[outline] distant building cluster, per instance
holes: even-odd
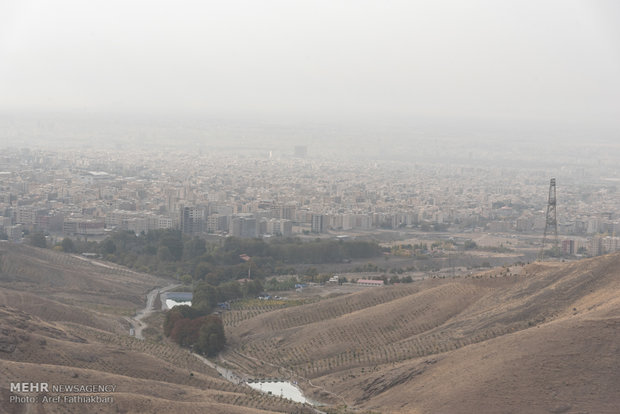
[[[430,232],[438,231],[541,234],[545,227],[546,175],[535,181],[527,172],[497,170],[454,165],[443,168],[419,164],[350,162],[345,165],[332,161],[309,158],[307,146],[296,146],[290,159],[273,159],[271,153],[264,157],[153,152],[134,153],[91,151],[49,151],[7,148],[0,156],[0,235],[17,242],[27,233],[37,231],[56,237],[70,237],[90,240],[103,239],[109,231],[124,230],[138,234],[160,229],[177,229],[185,234],[199,236],[270,237],[374,232],[380,229],[393,230],[412,228]],[[599,182],[583,194],[575,183],[582,172],[568,170],[566,181],[558,180],[558,225],[562,251],[566,254],[586,253],[593,255],[619,250],[620,220],[619,212],[620,200],[613,183]]]

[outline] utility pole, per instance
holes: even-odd
[[[557,221],[556,204],[557,206],[556,197],[556,182],[555,178],[550,179],[549,193],[546,214],[544,234],[538,259],[543,261],[544,255],[544,251],[548,236],[551,230],[554,236],[553,241],[553,249],[555,253],[559,253],[558,242]]]
[[[241,254],[239,257],[244,261],[248,263],[248,279],[251,279],[251,266],[252,262],[251,261],[251,257],[246,254]]]

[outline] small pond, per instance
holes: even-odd
[[[166,306],[168,309],[172,309],[175,306],[186,305],[191,306],[191,301],[178,302],[174,300],[170,299],[166,299],[165,302]]]
[[[191,292],[166,292],[161,294],[162,309],[164,310],[173,308],[174,306],[185,305],[191,306],[191,301],[193,296]]]
[[[247,383],[252,388],[267,393],[289,399],[296,402],[305,403],[310,403],[304,396],[301,390],[295,385],[286,381],[256,381]]]

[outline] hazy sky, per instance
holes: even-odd
[[[235,0],[206,1],[122,0],[0,0],[0,111],[44,110],[86,112],[164,112],[275,119],[406,119],[415,118],[493,120],[539,120],[617,126],[620,115],[620,2],[592,0],[441,1]]]

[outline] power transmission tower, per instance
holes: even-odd
[[[551,229],[554,235],[553,242],[553,250],[555,254],[559,254],[558,243],[557,221],[556,208],[556,182],[555,178],[550,179],[549,193],[546,214],[545,226],[542,244],[539,254],[539,260],[543,260],[544,256],[544,250],[547,243],[547,237],[549,233]]]

